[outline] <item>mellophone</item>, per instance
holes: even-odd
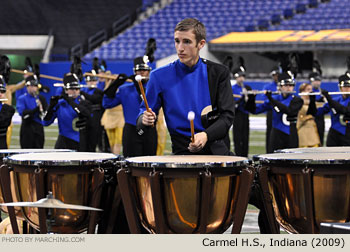
[[[348,222],[350,218],[350,189],[348,185],[350,181],[349,156],[350,147],[323,147],[319,148],[291,149],[281,150],[277,153],[254,156],[252,162],[246,158],[233,156],[155,156],[126,158],[108,153],[60,152],[17,154],[5,156],[1,170],[1,186],[6,195],[2,201],[9,202],[9,195],[16,195],[13,201],[36,201],[45,197],[49,191],[55,198],[65,203],[104,209],[100,212],[66,209],[49,209],[32,207],[20,207],[20,215],[36,230],[41,233],[95,233],[95,229],[100,233],[141,233],[145,231],[151,233],[223,233],[232,225],[232,233],[240,233],[249,199],[250,189],[255,182],[260,184],[271,229],[275,233],[279,233],[280,226],[290,233],[319,233],[321,222]],[[119,215],[127,221],[129,231],[118,230],[120,221],[117,221]],[[47,220],[52,222],[48,231]],[[9,179],[11,172],[14,178]]]

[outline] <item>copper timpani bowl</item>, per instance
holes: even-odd
[[[234,221],[237,226],[233,228],[236,233],[240,231],[247,205],[249,192],[253,177],[253,172],[247,165],[247,159],[243,157],[223,156],[148,156],[146,157],[126,158],[126,167],[118,171],[118,181],[122,196],[131,232],[137,233],[137,226],[139,221],[150,233],[224,233]]]
[[[74,150],[64,149],[4,149],[0,150],[0,167],[3,163],[3,159],[9,156],[17,154],[32,153],[59,152],[71,152]],[[2,189],[0,185],[0,204],[1,203],[5,203],[3,196]],[[12,191],[15,192],[14,187],[13,178],[13,173],[11,172],[10,174]],[[4,206],[0,207],[0,208],[3,212],[7,213],[7,207]],[[17,202],[16,194],[15,193],[13,195],[12,194],[13,202]],[[1,184],[1,178],[0,180],[0,184]],[[17,211],[18,213],[18,209],[16,207]]]
[[[34,202],[46,196],[50,190],[54,198],[62,201],[62,203],[86,206],[99,207],[100,202],[96,205],[92,205],[92,201],[94,196],[95,191],[102,187],[102,181],[98,180],[94,176],[95,172],[103,175],[105,168],[113,167],[119,158],[117,155],[107,153],[71,152],[61,153],[41,153],[19,154],[10,156],[4,159],[4,163],[13,170],[15,189],[18,201],[25,202]],[[50,231],[54,233],[79,233],[86,230],[89,222],[89,215],[88,211],[67,209],[53,209],[51,216],[52,228]],[[32,227],[38,230],[40,229],[40,222],[39,209],[32,207],[22,207],[22,212],[24,217]]]
[[[326,152],[314,153],[310,153],[278,153],[259,155],[253,158],[257,168],[262,188],[265,188],[265,202],[268,208],[271,201],[272,202],[273,214],[280,225],[289,232],[294,233],[319,233],[321,222],[347,222],[350,218],[350,157],[349,153],[336,153]]]

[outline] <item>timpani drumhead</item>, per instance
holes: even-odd
[[[279,153],[328,153],[326,152],[332,153],[336,152],[345,153],[350,153],[350,147],[346,146],[341,146],[343,147],[318,147],[300,148],[281,149],[274,152]]]
[[[4,157],[6,157],[10,155],[25,153],[30,153],[41,152],[39,153],[48,152],[73,152],[76,150],[64,149],[4,149],[0,150],[0,159]]]
[[[253,161],[258,161],[262,163],[279,164],[285,164],[283,163],[290,164],[350,164],[350,155],[347,153],[336,152],[332,153],[327,152],[323,153],[315,153],[309,152],[311,153],[277,153],[258,155],[253,157]]]
[[[170,155],[166,156],[146,156],[129,158],[125,159],[126,163],[134,167],[144,167],[173,168],[203,168],[204,166],[215,167],[236,167],[244,165],[248,162],[248,159],[244,157],[232,156],[198,155]]]
[[[106,160],[119,159],[119,156],[109,153],[104,153],[82,152],[61,152],[57,153],[34,153],[18,154],[7,157],[5,160],[6,163],[14,164],[27,165],[36,165],[38,164],[48,166],[72,166],[91,165],[102,162]]]

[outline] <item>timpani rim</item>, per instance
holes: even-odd
[[[4,163],[12,165],[23,165],[46,166],[72,166],[91,165],[95,165],[100,163],[104,163],[108,161],[119,161],[121,156],[110,153],[83,152],[40,152],[35,153],[31,153],[17,154],[9,156],[4,159]]]
[[[67,149],[1,149],[0,152],[0,158],[2,158],[6,157],[10,155],[19,154],[34,153],[38,153],[38,152],[42,153],[47,152],[75,152],[75,150]]]
[[[237,167],[246,166],[249,161],[246,157],[230,156],[206,155],[166,155],[164,156],[144,156],[128,158],[125,159],[125,162],[128,167],[154,168],[199,168],[222,167]]]
[[[253,161],[258,162],[264,164],[281,164],[285,163],[292,164],[299,164],[303,165],[308,164],[338,164],[342,165],[346,164],[350,164],[350,153],[340,152],[334,152],[324,153],[320,152],[320,153],[307,152],[305,153],[280,153],[262,154],[253,156]]]
[[[325,147],[314,147],[300,148],[296,148],[280,149],[275,151],[275,153],[325,153],[329,152],[334,153],[350,153],[350,146],[337,146],[327,147],[323,146]]]

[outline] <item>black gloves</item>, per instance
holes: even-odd
[[[60,98],[60,96],[53,96],[50,98],[50,102],[49,107],[52,108],[56,105],[57,105],[58,101]]]
[[[321,89],[321,92],[322,94],[327,100],[332,99],[329,94],[327,90]]]
[[[75,125],[77,129],[78,128],[80,130],[85,129],[87,124],[87,118],[83,117],[78,117],[80,118],[76,121]]]
[[[114,98],[116,92],[119,87],[127,80],[128,76],[125,74],[119,74],[117,78],[117,79],[114,80],[106,90],[104,90],[104,94],[108,97],[110,98]]]
[[[265,92],[266,97],[270,100],[272,99],[272,91],[270,90],[266,90],[266,94]]]

